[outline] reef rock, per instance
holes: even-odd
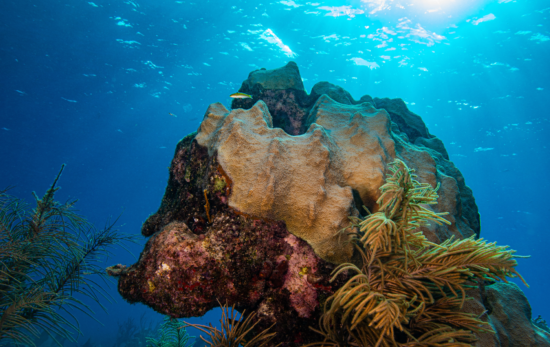
[[[252,72],[247,80],[243,82],[243,87],[250,89],[254,88],[256,85],[260,85],[262,89],[275,90],[280,90],[295,89],[301,91],[305,90],[296,62],[289,62],[287,65],[281,68],[272,70],[261,69]]]
[[[200,316],[220,304],[236,305],[238,309],[257,310],[262,320],[259,329],[275,323],[278,341],[290,346],[315,341],[320,337],[307,328],[317,326],[323,302],[347,280],[346,274],[329,283],[331,272],[337,263],[358,261],[348,240],[349,217],[364,214],[363,206],[374,212],[389,163],[397,157],[416,170],[417,180],[439,186],[439,203],[432,208],[437,212],[446,212],[451,225],[422,227],[424,232],[432,242],[440,242],[454,235],[459,238],[480,234],[479,214],[471,190],[465,185],[464,178],[449,158],[442,142],[430,133],[420,117],[409,111],[401,99],[381,99],[364,96],[357,101],[344,89],[326,82],[315,84],[310,95],[305,92],[296,63],[291,62],[281,69],[253,71],[238,91],[252,94],[252,99],[235,99],[230,111],[219,103],[210,105],[197,133],[190,134],[177,145],[170,169],[169,181],[159,210],[143,223],[142,234],[150,238],[137,263],[127,268],[117,268],[120,294],[130,302],[142,302],[162,313],[175,317]]]
[[[531,307],[527,299],[518,286],[512,283],[496,283],[486,288],[486,304],[489,316],[489,320],[496,334],[499,343],[494,346],[512,346],[517,347],[540,346],[550,346],[550,333],[533,324],[532,318]]]

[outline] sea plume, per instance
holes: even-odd
[[[344,263],[334,269],[332,281],[343,272],[352,273],[347,283],[327,299],[317,332],[324,336],[324,340],[307,346],[400,346],[404,347],[421,346],[468,346],[476,340],[475,333],[492,332],[491,326],[475,315],[461,311],[467,296],[466,291],[477,281],[506,281],[506,277],[518,277],[527,285],[514,268],[517,264],[513,250],[472,237],[461,240],[450,239],[439,245],[428,241],[418,228],[431,222],[450,224],[444,217],[445,213],[435,213],[427,207],[437,203],[437,189],[427,184],[418,182],[414,173],[403,161],[396,159],[390,166],[390,173],[381,189],[382,194],[378,200],[379,211],[363,219],[353,218],[351,227],[355,232],[354,244],[362,259],[361,264]]]
[[[270,327],[254,334],[252,333],[259,322],[257,318],[257,313],[253,312],[245,316],[246,310],[241,313],[241,319],[237,321],[237,315],[233,305],[229,311],[228,305],[220,305],[222,308],[222,316],[220,320],[221,326],[221,331],[211,325],[207,326],[203,325],[186,323],[186,328],[188,325],[208,334],[209,340],[204,339],[201,335],[201,339],[210,347],[231,347],[235,346],[252,347],[259,347],[270,346],[271,341],[277,333],[269,332]]]
[[[75,298],[75,294],[81,294],[100,304],[97,294],[108,297],[108,293],[94,280],[107,275],[99,264],[108,253],[108,248],[123,241],[132,241],[133,237],[123,235],[114,230],[114,224],[107,225],[103,230],[97,230],[74,210],[75,199],[61,204],[53,199],[58,189],[57,184],[63,170],[64,164],[52,185],[40,199],[35,193],[36,207],[31,210],[22,201],[7,194],[6,190],[0,192],[0,344],[35,345],[34,339],[44,332],[48,334],[61,346],[57,339],[67,339],[74,341],[73,333],[79,333],[78,321],[67,319],[65,313],[71,308],[80,310],[92,316],[93,312],[82,300]]]

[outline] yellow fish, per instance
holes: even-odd
[[[174,117],[176,117],[178,116],[174,114],[169,112],[169,116],[170,115]]]
[[[239,92],[238,92],[230,95],[231,98],[241,99],[245,99],[252,98],[252,96],[251,95]]]

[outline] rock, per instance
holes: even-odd
[[[372,97],[368,95],[365,95],[360,98],[359,103],[368,102],[374,105],[374,101]]]
[[[419,116],[408,110],[407,106],[402,99],[376,98],[374,100],[376,108],[383,108],[391,115],[392,119],[399,127],[401,131],[407,134],[410,141],[414,143],[418,137],[431,138],[427,128],[422,120]]]
[[[516,284],[512,283],[503,283],[499,282],[488,285],[482,285],[475,289],[468,290],[466,295],[470,298],[465,303],[463,311],[473,314],[479,317],[484,321],[489,323],[494,333],[476,333],[478,340],[474,344],[475,347],[499,347],[550,346],[550,333],[540,328],[531,321],[531,308],[524,294]],[[468,283],[472,286],[476,283]]]
[[[243,88],[247,88],[247,90],[251,90],[255,84],[259,84],[263,89],[278,90],[294,89],[306,92],[296,63],[291,60],[288,64],[281,68],[270,70],[262,69],[251,72],[247,80],[243,84]]]
[[[350,93],[345,90],[341,87],[340,87],[328,82],[320,82],[316,83],[312,89],[311,95],[317,99],[318,98],[325,94],[335,101],[339,103],[349,105],[353,105],[357,103],[353,98]]]
[[[270,70],[263,69],[254,71],[250,73],[248,79],[243,82],[239,92],[250,94],[253,99],[234,99],[232,102],[232,109],[242,108],[247,109],[251,108],[258,100],[263,100],[267,105],[271,113],[272,121],[274,127],[282,128],[285,132],[291,135],[299,135],[305,133],[305,118],[307,115],[307,110],[311,105],[312,99],[305,91],[298,67],[295,62],[289,62],[287,65],[281,68]]]
[[[550,346],[550,334],[532,323],[531,307],[523,292],[513,283],[496,283],[486,287],[486,305],[489,312],[490,322],[496,332],[499,342],[498,346],[507,347]]]
[[[444,146],[442,141],[439,138],[435,137],[429,138],[419,137],[415,140],[414,144],[418,146],[421,146],[432,149],[438,152],[442,155],[444,159],[449,160],[449,156]]]

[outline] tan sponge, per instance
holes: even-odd
[[[308,242],[319,257],[336,264],[349,261],[353,253],[353,246],[347,242],[349,236],[338,232],[349,224],[348,215],[359,215],[353,194],[360,196],[361,201],[375,201],[379,194],[378,189],[384,182],[383,167],[395,157],[395,145],[391,135],[391,124],[387,111],[375,109],[369,102],[353,105],[339,104],[326,95],[322,95],[311,110],[308,120],[309,127],[305,134],[294,136],[272,126],[272,118],[264,101],[259,101],[249,110],[235,109],[230,112],[220,102],[210,105],[196,137],[198,144],[207,147],[210,156],[217,155],[218,161],[232,181],[232,191],[229,201],[229,206],[245,214],[264,219],[284,221],[290,233]]]

